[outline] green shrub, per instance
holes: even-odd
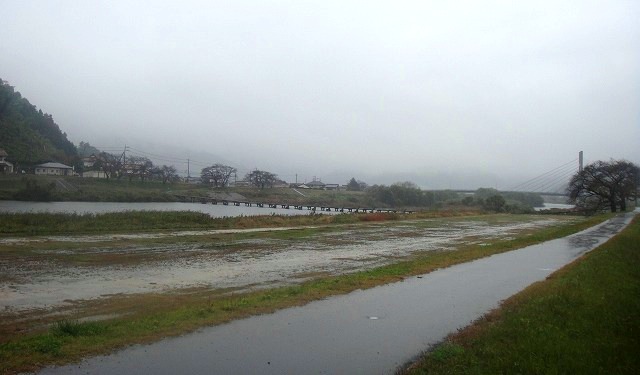
[[[59,337],[69,336],[73,337],[84,336],[91,336],[101,334],[106,331],[106,326],[96,322],[80,322],[76,320],[69,320],[65,319],[56,323],[51,327],[50,331],[52,335]]]

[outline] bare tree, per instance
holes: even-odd
[[[615,212],[619,209],[625,212],[627,199],[637,199],[638,193],[638,180],[640,176],[640,168],[627,160],[611,160],[610,162],[598,161],[588,165],[584,169],[573,176],[567,189],[570,201],[583,210],[592,212],[604,209],[608,207],[611,212]]]
[[[277,179],[277,175],[270,172],[258,170],[254,170],[246,175],[245,179],[253,186],[263,189],[266,187],[272,188]]]
[[[162,167],[154,167],[152,171],[152,175],[156,177],[157,179],[161,180],[163,184],[174,182],[179,179],[176,168],[172,166],[163,165]]]
[[[139,177],[143,182],[150,177],[153,168],[153,164],[151,160],[145,157],[137,156],[132,156],[127,159],[126,165],[125,163],[124,168],[124,172],[131,182],[132,178]]]
[[[117,156],[106,152],[100,152],[96,157],[96,163],[93,165],[103,171],[107,179],[114,178],[120,178],[122,174],[122,163],[121,159]]]
[[[225,187],[229,184],[230,178],[237,170],[233,167],[221,164],[216,164],[202,169],[201,174],[201,180],[203,183],[210,184],[214,187]]]

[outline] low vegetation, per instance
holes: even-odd
[[[173,211],[127,211],[114,213],[92,214],[42,213],[0,213],[0,236],[15,235],[40,235],[82,233],[114,233],[162,230],[197,229],[210,228],[213,220],[209,215],[186,211],[179,212]]]
[[[179,201],[175,194],[193,187],[188,184],[176,184],[166,185],[159,181],[148,181],[108,180],[104,179],[73,177],[23,175],[0,175],[0,200],[43,201],[73,201],[96,202],[164,202]],[[46,194],[39,194],[40,190],[46,190]],[[204,192],[199,192],[195,195],[204,195]]]
[[[56,187],[54,182],[40,182],[33,178],[22,179],[25,185],[13,194],[13,199],[24,201],[52,201],[54,197]]]
[[[96,214],[36,213],[0,213],[0,236],[71,234],[114,233],[125,233],[158,231],[236,229],[346,224],[362,222],[406,220],[458,216],[467,216],[480,213],[477,211],[469,210],[465,211],[444,211],[420,212],[408,214],[396,213],[369,213],[328,215],[314,214],[290,216],[284,215],[258,216],[245,216],[213,218],[207,214],[188,211],[131,211]]]
[[[405,373],[412,374],[585,374],[593,373],[636,374],[640,372],[640,284],[640,254],[637,249],[640,236],[640,219],[636,219],[626,230],[583,258],[555,273],[546,280],[535,284],[503,303],[501,307],[460,332],[451,336]]]
[[[497,241],[489,245],[464,245],[456,251],[432,251],[419,254],[408,260],[374,269],[341,276],[324,276],[296,285],[236,294],[218,290],[197,290],[187,294],[153,294],[133,296],[117,296],[108,301],[118,316],[112,319],[94,322],[84,322],[71,317],[47,328],[33,329],[28,332],[14,330],[15,334],[9,332],[0,339],[0,372],[9,373],[34,370],[44,365],[66,363],[78,360],[84,356],[107,352],[134,343],[146,343],[168,336],[186,333],[203,326],[220,324],[235,319],[270,312],[287,307],[305,304],[311,301],[400,280],[405,277],[427,273],[436,269],[472,260],[570,234],[591,226],[606,218],[594,217],[565,225],[541,229],[522,237]],[[377,221],[378,214],[365,216]]]

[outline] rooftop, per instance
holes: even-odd
[[[59,163],[51,162],[47,163],[46,163],[38,165],[37,167],[50,168],[73,169],[72,168],[72,167]]]

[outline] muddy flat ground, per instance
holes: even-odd
[[[79,363],[45,369],[41,374],[98,374],[117,375],[132,372],[157,375],[182,373],[195,374],[219,373],[224,374],[397,374],[400,367],[415,359],[418,354],[440,342],[450,333],[467,325],[498,305],[502,301],[535,282],[543,280],[554,272],[605,242],[629,224],[635,214],[627,213],[579,233],[441,269],[416,277],[407,277],[402,281],[309,303],[305,305],[202,329],[190,334],[162,340],[149,345],[136,345],[111,354],[86,359]]]
[[[236,230],[115,235],[59,236],[0,239],[0,321],[0,333],[10,325],[13,329],[25,329],[29,321],[47,321],[42,317],[59,318],[62,314],[87,319],[96,319],[126,312],[126,306],[116,311],[106,308],[111,302],[127,300],[132,305],[139,299],[168,294],[175,295],[216,290],[225,293],[256,288],[265,288],[304,281],[315,277],[353,272],[391,263],[430,251],[452,251],[464,244],[488,244],[493,241],[524,235],[536,229],[578,219],[529,215],[499,215],[465,218],[450,218],[337,226],[289,228],[254,230]],[[22,320],[25,325],[15,325]]]

